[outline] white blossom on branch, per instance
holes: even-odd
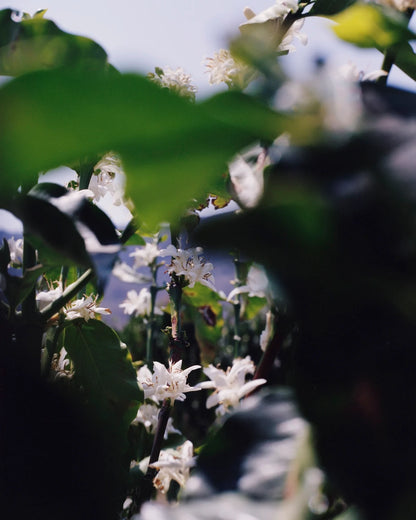
[[[206,403],[207,409],[218,405],[217,412],[218,415],[223,415],[232,409],[238,406],[240,399],[251,392],[256,388],[266,383],[265,379],[257,379],[246,381],[247,375],[255,373],[255,366],[249,355],[244,358],[235,358],[231,367],[228,367],[226,371],[211,365],[203,369],[204,374],[211,380],[200,383],[198,387],[206,389],[214,389],[214,393],[209,396]]]
[[[155,487],[163,493],[167,492],[172,480],[176,481],[182,488],[186,483],[190,474],[190,470],[195,464],[195,458],[193,455],[193,445],[191,441],[187,440],[175,449],[171,448],[165,450],[161,450],[158,461],[148,466],[159,470],[153,481]]]
[[[119,303],[119,307],[124,309],[124,314],[136,316],[150,316],[151,312],[151,295],[150,291],[146,288],[142,288],[138,294],[136,290],[131,290],[127,292],[127,296],[125,300],[120,304]],[[156,306],[154,308],[154,313],[159,315],[163,314],[161,310]]]
[[[67,320],[73,320],[79,318],[81,318],[87,321],[96,317],[96,314],[104,315],[111,314],[110,309],[102,307],[97,306],[96,302],[98,297],[94,297],[90,296],[85,296],[72,302],[69,306],[63,309],[65,316]]]
[[[165,249],[160,251],[160,256],[172,256],[171,262],[167,267],[167,273],[170,275],[183,276],[188,285],[192,288],[198,282],[214,290],[215,290],[215,282],[214,277],[211,272],[213,268],[213,264],[205,261],[202,255],[203,251],[201,247],[185,249],[178,249],[172,245],[170,245]]]
[[[153,374],[146,365],[139,369],[137,376],[138,382],[144,393],[144,397],[159,402],[169,399],[173,402],[174,400],[183,401],[186,399],[186,393],[200,390],[200,387],[191,387],[187,382],[189,373],[200,368],[200,365],[194,365],[182,370],[182,359],[175,363],[169,362],[168,368],[164,365],[156,361],[153,364]]]
[[[139,423],[143,424],[145,428],[148,433],[154,434],[156,431],[158,423],[158,416],[160,409],[156,405],[150,404],[141,405],[133,422],[137,424]],[[170,433],[175,434],[182,434],[179,430],[175,429],[173,425],[173,421],[172,417],[169,417],[164,435],[164,438],[167,439]]]

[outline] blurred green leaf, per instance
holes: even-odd
[[[246,296],[246,303],[244,307],[244,317],[248,320],[254,319],[267,304],[266,298],[254,297],[250,297]]]
[[[43,18],[45,11],[38,12],[33,18],[25,17],[20,21],[14,21],[13,13],[17,12],[10,9],[5,9],[0,12],[0,75],[8,75],[15,76],[37,70],[65,67],[71,67],[86,70],[103,70],[107,64],[107,55],[103,48],[91,39],[67,33],[61,30],[53,21]]]
[[[328,16],[336,14],[340,12],[354,4],[356,0],[317,0],[313,3],[312,8],[303,16]]]
[[[357,3],[332,18],[338,24],[333,27],[333,30],[338,37],[348,42],[364,48],[372,48],[385,49],[397,44],[405,42],[416,37],[414,33],[407,28],[408,20],[403,14],[391,9],[384,9],[380,6]]]
[[[2,115],[0,126],[0,166],[4,186],[18,184],[33,177],[35,173],[73,162],[77,158],[113,149],[121,153],[127,174],[129,193],[136,205],[139,215],[144,215],[148,223],[170,220],[183,211],[189,200],[203,193],[209,193],[213,181],[224,172],[228,159],[241,148],[260,138],[272,139],[282,132],[285,121],[276,113],[245,95],[231,92],[217,96],[199,106],[192,104],[136,75],[111,76],[63,71],[42,71],[21,77],[5,85],[0,91],[0,108]]]
[[[90,201],[76,192],[71,192],[62,186],[51,183],[40,183],[31,189],[29,193],[18,198],[13,212],[23,221],[27,239],[40,254],[40,261],[46,266],[75,264],[84,267],[93,267],[98,281],[99,290],[102,290],[111,272],[115,260],[120,249],[120,244],[113,224],[106,214]]]
[[[42,273],[41,266],[37,266],[33,268],[27,269],[22,277],[6,274],[6,282],[7,284],[5,292],[6,297],[9,304],[14,309],[27,297],[34,288],[38,279]]]

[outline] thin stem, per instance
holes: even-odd
[[[150,288],[151,298],[151,307],[149,319],[146,325],[147,330],[146,333],[146,362],[148,366],[152,364],[153,360],[153,347],[154,337],[155,315],[154,311],[156,299],[158,288],[156,283],[157,271],[157,267],[152,268],[152,274],[153,282]]]
[[[241,316],[241,294],[237,294],[238,302],[233,304],[234,310],[234,358],[240,357],[241,353]],[[242,263],[239,258],[239,254],[236,252],[233,260],[235,269],[236,277],[235,284],[237,288],[243,285],[243,278],[245,278],[243,274],[243,268],[245,264]]]
[[[170,399],[165,399],[159,412],[158,417],[158,423],[154,439],[150,456],[149,461],[149,465],[158,461],[163,442],[166,428],[170,416],[171,406]],[[157,472],[157,469],[148,467],[146,477],[153,479]]]
[[[22,303],[22,314],[25,321],[30,321],[37,315],[36,296],[36,289],[34,286],[33,288]],[[23,248],[23,276],[26,271],[36,265],[36,251],[29,243],[26,239],[24,239]]]
[[[241,346],[240,325],[240,321],[241,303],[239,302],[234,304],[233,303],[234,311],[234,338],[233,336],[234,344],[234,358],[240,357],[241,353]],[[238,295],[239,300],[241,295]]]
[[[395,45],[385,50],[384,58],[381,69],[388,74],[381,76],[377,79],[377,83],[381,85],[386,85],[387,83],[388,77],[395,62],[398,53],[400,49],[400,46]],[[405,14],[409,22],[413,14],[414,10],[412,9],[408,9]]]
[[[173,275],[168,291],[172,305],[171,320],[171,325],[172,325],[170,346],[171,352],[170,358],[173,364],[183,358],[183,350],[185,346],[183,336],[181,317],[182,287],[181,281],[174,275]]]
[[[51,303],[41,311],[42,319],[46,322],[73,298],[89,281],[93,278],[94,274],[93,270],[90,268],[81,275],[80,278],[70,285],[64,291],[61,296]]]
[[[291,330],[292,326],[292,322],[287,313],[278,314],[274,313],[274,327],[275,331],[272,339],[267,346],[265,351],[258,365],[255,373],[253,379],[258,379],[262,378],[269,380],[272,372],[275,360],[281,349],[283,344]],[[246,396],[247,397],[259,390],[259,386]]]

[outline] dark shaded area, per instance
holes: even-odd
[[[29,361],[36,358],[39,365],[39,357],[32,354],[40,352],[36,348],[41,337],[36,329],[21,325],[18,336],[2,319],[0,323],[1,344],[0,359],[0,512],[1,518],[29,519],[38,520],[115,519],[122,499],[122,484],[108,450],[109,443],[104,430],[82,401],[80,395],[68,386],[68,381],[46,382],[36,375]]]
[[[285,289],[296,335],[282,369],[295,388],[301,412],[313,425],[318,456],[330,479],[350,503],[360,504],[368,519],[412,518],[416,508],[414,496],[416,456],[416,380],[414,373],[416,358],[416,147],[416,95],[396,89],[363,83],[362,90],[366,114],[362,131],[341,140],[335,137],[311,146],[290,147],[278,162],[269,168],[265,195],[259,206],[240,215],[230,215],[200,227],[199,240],[209,246],[234,247],[265,265],[269,272]]]

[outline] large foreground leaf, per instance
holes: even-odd
[[[28,15],[19,21],[15,10],[9,9],[2,9],[0,13],[0,75],[19,75],[30,71],[62,67],[78,67],[84,70],[101,69],[105,68],[107,64],[107,54],[101,46],[87,38],[63,32],[53,21],[43,18],[42,13],[31,18]]]
[[[32,178],[38,172],[64,164],[69,164],[82,157],[111,150],[120,152],[124,161],[130,192],[140,214],[152,223],[170,219],[181,211],[190,199],[209,189],[210,183],[224,173],[227,160],[242,147],[259,138],[272,139],[282,131],[282,117],[261,105],[254,105],[250,97],[234,93],[222,94],[216,101],[200,106],[192,104],[158,87],[142,77],[130,74],[110,77],[104,74],[83,74],[61,71],[43,71],[26,75],[6,84],[0,91],[0,166],[3,185],[17,185]],[[241,126],[242,113],[248,116],[245,126]],[[250,128],[250,121],[255,121],[255,129]],[[266,125],[259,124],[265,116]]]

